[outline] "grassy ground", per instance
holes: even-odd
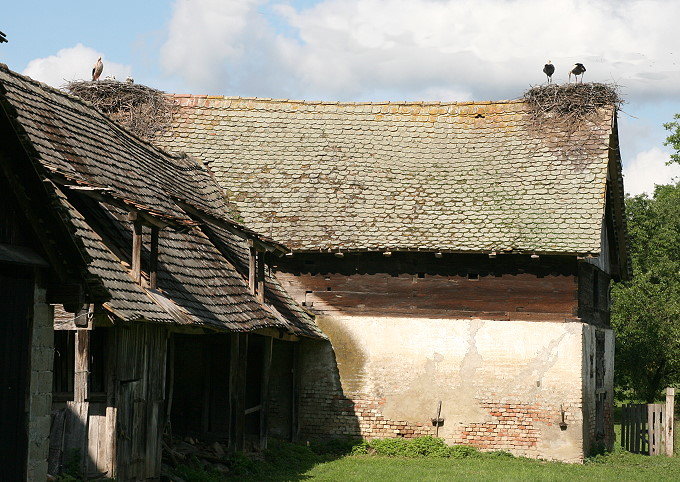
[[[265,459],[255,462],[244,458],[232,465],[232,473],[228,476],[197,471],[181,474],[187,482],[246,481],[298,481],[309,480],[349,482],[354,481],[442,481],[461,480],[490,481],[571,481],[575,480],[640,481],[680,481],[680,457],[671,458],[663,456],[652,457],[627,453],[617,447],[614,453],[595,457],[582,464],[568,464],[510,457],[503,454],[479,454],[463,458],[418,458],[386,457],[370,455],[354,456],[341,453],[318,453],[325,451],[303,446],[277,443],[269,450]]]

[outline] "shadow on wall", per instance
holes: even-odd
[[[360,392],[359,385],[363,377],[365,359],[351,339],[349,333],[330,332],[335,345],[343,345],[334,347],[329,341],[304,340],[300,343],[298,364],[299,374],[297,378],[299,398],[298,436],[299,440],[325,440],[335,438],[358,438],[362,437],[357,410],[359,403],[346,395],[341,384],[341,370],[344,383],[352,386],[346,388],[354,393]],[[320,327],[325,331],[329,328],[323,325],[323,319],[318,319]],[[343,353],[343,359],[339,364],[336,353]]]

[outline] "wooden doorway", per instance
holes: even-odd
[[[26,415],[27,409],[26,405],[27,389],[29,385],[29,369],[30,337],[33,297],[33,280],[29,273],[22,274],[16,267],[0,267],[0,356],[2,360],[0,364],[0,435],[0,480],[25,480],[28,435],[26,431],[27,424]]]

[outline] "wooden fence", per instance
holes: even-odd
[[[665,454],[672,457],[673,451],[674,388],[667,388],[665,404],[634,404],[622,406],[621,433],[621,446],[629,452],[653,455]]]

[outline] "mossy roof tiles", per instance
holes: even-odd
[[[602,108],[579,125],[555,121],[535,123],[526,103],[518,101],[463,103],[340,103],[177,95],[173,97],[180,107],[171,129],[158,141],[165,149],[185,151],[205,162],[240,213],[246,225],[295,250],[431,250],[474,252],[509,250],[554,253],[599,253],[610,148],[615,109]]]

